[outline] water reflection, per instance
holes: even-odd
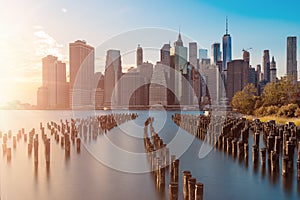
[[[285,176],[282,176],[282,182],[283,188],[285,192],[290,193],[292,191],[293,187],[293,174],[289,174]]]
[[[261,177],[264,178],[266,174],[266,164],[264,161],[261,165]]]
[[[256,174],[258,173],[258,161],[256,158],[253,162],[253,173]]]

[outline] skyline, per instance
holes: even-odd
[[[245,2],[240,5],[231,0],[225,3],[214,0],[197,2],[193,1],[186,2],[172,1],[165,1],[149,5],[142,1],[118,1],[118,5],[105,1],[98,2],[94,1],[86,2],[84,6],[78,1],[43,1],[36,3],[32,0],[25,2],[12,1],[5,3],[6,7],[1,9],[0,24],[4,31],[0,33],[1,49],[0,56],[1,66],[0,85],[4,94],[0,101],[0,106],[10,101],[19,99],[24,103],[36,104],[36,89],[41,83],[42,58],[49,54],[56,56],[66,64],[69,69],[68,54],[68,44],[79,39],[83,39],[96,48],[110,39],[122,33],[146,27],[156,27],[174,32],[174,36],[169,35],[159,48],[165,43],[171,42],[171,44],[176,40],[179,26],[182,35],[191,38],[198,43],[198,48],[207,48],[210,55],[210,45],[215,42],[222,43],[222,37],[225,33],[225,20],[227,15],[229,20],[229,33],[232,38],[232,59],[242,58],[242,49],[253,48],[250,52],[250,64],[254,67],[258,64],[262,64],[263,50],[270,49],[270,57],[274,56],[277,63],[278,78],[286,73],[286,36],[299,36],[300,28],[300,21],[297,17],[296,8],[300,3],[292,1],[282,2],[265,6],[272,1],[257,2],[259,1]],[[149,53],[144,51],[144,61],[148,60],[154,64],[159,58],[159,52]],[[135,66],[135,58],[129,57],[122,59],[123,67]],[[100,66],[104,61],[105,53],[95,63],[96,71],[104,72],[104,65]],[[131,43],[134,51],[138,44],[147,48],[143,41],[135,41],[133,37]],[[294,6],[285,11],[280,9],[292,2]],[[129,51],[123,51],[124,47],[120,44],[121,53],[125,55]],[[184,46],[188,46],[189,41],[183,38]],[[178,13],[185,11],[189,11],[185,14],[178,17]],[[296,55],[299,59],[299,50]],[[113,10],[115,15],[110,15]]]

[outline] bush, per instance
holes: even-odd
[[[279,110],[277,114],[277,116],[284,117],[295,117],[296,112],[297,108],[298,110],[299,108],[297,104],[287,104],[289,105],[282,106]]]
[[[276,115],[278,113],[279,109],[279,107],[277,106],[270,106],[266,108],[266,115]]]
[[[297,108],[294,114],[295,116],[296,117],[300,118],[300,108]]]
[[[265,116],[266,114],[265,115],[266,111],[266,108],[265,107],[261,107],[255,110],[255,115],[261,117],[261,116]]]

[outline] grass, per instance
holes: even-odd
[[[256,118],[260,119],[262,122],[266,122],[270,120],[275,120],[276,122],[276,124],[285,124],[287,122],[294,122],[296,126],[300,126],[300,118],[287,118],[283,117],[271,116],[258,117],[254,116],[244,116],[249,120],[254,120],[252,119]]]

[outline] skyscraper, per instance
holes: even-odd
[[[120,101],[120,95],[119,88],[118,84],[117,84],[122,75],[121,59],[121,55],[119,50],[109,50],[107,51],[106,60],[105,72],[104,85],[104,106],[110,107],[113,103],[113,105],[118,105]]]
[[[217,64],[217,62],[221,61],[221,54],[220,47],[220,43],[214,43],[213,45],[212,43],[211,50],[211,64]]]
[[[70,70],[70,90],[71,88],[70,96],[71,94],[70,102],[72,107],[77,107],[87,106],[92,104],[92,93],[93,81],[92,77],[94,76],[94,48],[86,44],[86,42],[82,40],[78,40],[73,43],[69,43],[69,48]]]
[[[163,106],[167,106],[168,104],[168,100],[167,83],[164,68],[165,70],[165,65],[164,67],[161,63],[157,63],[155,66],[152,77],[151,82],[149,89],[149,106],[159,105]]]
[[[248,83],[252,83],[256,88],[257,86],[257,73],[255,69],[255,68],[250,66],[249,68],[248,77]]]
[[[164,44],[162,48],[160,50],[160,60],[163,65],[170,66],[170,51],[171,47],[170,44]]]
[[[247,62],[248,62],[249,65],[250,62],[250,52],[245,50],[243,50],[243,60]]]
[[[232,46],[231,37],[229,33],[228,32],[228,20],[226,17],[226,31],[225,36],[224,34],[222,41],[224,42],[222,43],[223,49],[223,64],[222,71],[226,70],[227,68],[227,63],[230,62],[231,62],[232,58]]]
[[[176,42],[174,42],[174,46],[171,50],[171,55],[174,55],[174,63],[175,71],[177,72],[175,75],[175,82],[174,80],[175,85],[174,89],[176,98],[177,98],[180,102],[183,95],[182,90],[182,75],[187,75],[187,69],[188,65],[187,58],[187,48],[183,46],[183,40],[182,42],[180,31]]]
[[[136,52],[136,65],[138,66],[142,64],[143,62],[143,50],[141,46],[139,44]]]
[[[259,63],[256,67],[257,77],[257,81],[259,82],[263,80],[263,74],[261,70],[261,66]]]
[[[287,65],[286,67],[287,71],[287,75],[292,77],[293,84],[296,84],[298,79],[297,70],[297,38],[294,36],[289,36],[291,37],[287,37]]]
[[[270,82],[276,82],[277,74],[276,63],[273,55],[272,60],[270,66]]]
[[[61,62],[57,60],[57,57],[50,55],[48,55],[42,59],[42,82],[43,86],[38,89],[38,105],[42,108],[48,108],[52,109],[61,108],[66,108],[67,106],[66,75],[66,64]]]
[[[192,42],[190,43],[189,44],[189,61],[191,66],[197,69],[198,67],[197,61],[198,63],[197,56],[197,44],[196,42]]]
[[[207,59],[208,57],[208,50],[206,49],[199,49],[199,62],[201,63],[203,59]]]
[[[270,82],[270,59],[269,50],[264,50],[263,59],[263,63],[262,61],[263,67],[262,65],[263,70],[262,68],[263,74],[263,78],[266,82]]]
[[[247,62],[243,60],[234,60],[228,63],[227,74],[227,79],[226,88],[227,98],[228,98],[230,102],[232,98],[236,92],[241,91],[242,91],[244,87],[248,84],[248,82],[249,74],[248,76],[249,71],[249,67]]]

